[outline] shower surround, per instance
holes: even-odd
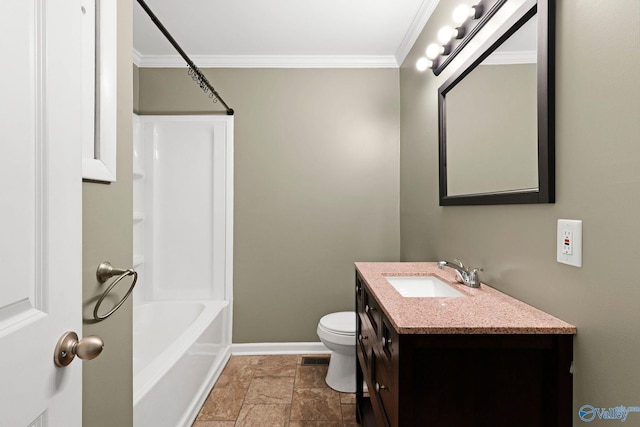
[[[134,360],[134,426],[139,427],[163,425],[190,426],[206,396],[230,356],[232,307],[233,201],[233,116],[138,116],[134,115],[134,264],[139,274],[139,281],[134,292],[133,346]]]

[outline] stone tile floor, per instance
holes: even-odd
[[[269,426],[296,427],[353,427],[358,426],[355,415],[355,394],[335,392],[324,383],[328,365],[302,365],[302,355],[278,355],[274,356],[232,356],[215,385],[192,427],[265,427]]]

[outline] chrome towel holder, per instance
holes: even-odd
[[[133,269],[122,269],[113,267],[109,262],[102,262],[98,267],[96,273],[97,280],[102,284],[114,276],[118,275],[118,277],[111,283],[98,300],[93,311],[93,316],[96,321],[101,321],[107,318],[120,308],[131,294],[137,281],[138,273]],[[133,280],[128,290],[122,299],[109,311],[105,315],[100,315],[98,312],[103,301],[116,285],[127,276],[133,276]]]

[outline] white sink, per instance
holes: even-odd
[[[453,288],[449,285],[432,276],[384,276],[387,281],[404,297],[463,297],[464,295]]]

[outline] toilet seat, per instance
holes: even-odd
[[[339,312],[326,315],[321,318],[319,323],[319,327],[332,334],[347,336],[355,336],[356,330],[356,313],[352,311],[350,312]]]

